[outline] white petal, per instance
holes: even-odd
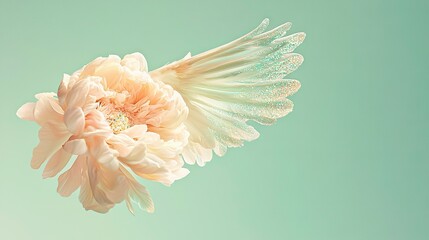
[[[183,178],[187,176],[190,172],[188,169],[184,168],[181,168],[175,172],[175,176],[176,175],[174,180],[178,180]]]

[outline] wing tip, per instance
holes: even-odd
[[[294,94],[301,88],[301,84],[300,81],[296,80],[297,79],[294,79],[290,80],[289,84],[288,88],[289,86],[289,92],[288,96],[290,96]]]
[[[270,21],[269,18],[264,18],[262,22],[261,21],[261,26],[263,24],[264,25],[268,25]]]

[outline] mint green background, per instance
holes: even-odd
[[[428,104],[429,70],[429,1],[301,1],[210,1],[206,3],[185,1],[60,1],[0,1],[0,80],[2,84],[0,99],[1,108],[0,213],[0,239],[221,239],[362,240],[429,239],[429,109]],[[159,184],[147,183],[156,205],[155,214],[140,212],[133,217],[122,203],[105,215],[85,211],[75,195],[64,199],[56,193],[56,179],[41,180],[41,171],[32,170],[29,165],[32,149],[37,143],[37,126],[33,123],[21,121],[14,114],[21,104],[33,100],[36,93],[56,90],[63,73],[71,73],[98,56],[119,55],[140,51],[146,56],[151,70],[182,57],[189,51],[196,54],[232,40],[252,29],[265,17],[271,18],[272,27],[287,21],[294,22],[291,32],[306,31],[307,39],[298,50],[306,59],[302,67],[290,76],[302,81],[302,89],[292,97],[295,103],[294,112],[271,127],[259,127],[261,137],[239,149],[231,149],[224,158],[216,158],[204,168],[190,166],[191,174],[169,188]]]

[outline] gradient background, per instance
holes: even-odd
[[[429,109],[428,105],[429,75],[429,1],[283,1],[267,0],[256,2],[216,0],[207,3],[184,1],[167,2],[161,1],[50,1],[0,1],[0,80],[2,84],[0,99],[1,108],[0,213],[0,239],[217,239],[366,240],[429,239]],[[291,32],[304,31],[308,34],[305,43],[297,50],[307,58],[302,67],[290,76],[302,81],[302,89],[292,97],[295,103],[294,112],[271,127],[259,127],[261,137],[239,149],[231,149],[224,158],[216,158],[204,168],[190,166],[191,174],[169,188],[160,184],[146,183],[155,201],[156,211],[152,214],[139,212],[133,217],[122,203],[105,215],[84,211],[75,193],[71,198],[62,198],[56,192],[56,179],[41,180],[41,171],[32,170],[29,165],[32,149],[38,142],[36,124],[19,120],[14,113],[25,102],[34,101],[33,94],[56,90],[63,73],[72,73],[96,57],[111,54],[123,55],[137,51],[144,52],[151,70],[182,57],[189,51],[196,54],[237,38],[257,26],[264,17],[271,18],[271,28],[287,21],[294,22]]]

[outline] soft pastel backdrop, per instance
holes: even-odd
[[[217,240],[221,239],[362,240],[429,240],[429,108],[428,103],[429,81],[429,1],[386,0],[338,1],[269,0],[259,1],[83,1],[14,1],[0,0],[0,68],[1,94],[0,143],[1,149],[0,172],[0,239],[190,239]],[[21,121],[14,114],[21,104],[34,100],[33,94],[56,90],[63,73],[71,73],[98,56],[119,55],[140,51],[145,55],[151,70],[182,57],[189,51],[196,54],[232,40],[252,29],[265,17],[271,18],[272,27],[287,21],[294,22],[291,32],[306,31],[307,39],[297,51],[303,54],[306,60],[301,68],[290,76],[302,81],[302,89],[292,97],[295,103],[294,112],[271,127],[259,127],[261,137],[239,149],[232,149],[222,158],[217,157],[203,169],[192,165],[190,175],[169,188],[159,184],[146,183],[157,206],[154,214],[139,212],[133,217],[122,203],[105,215],[84,211],[75,194],[69,198],[60,197],[56,192],[56,179],[41,180],[41,171],[32,170],[29,165],[32,149],[37,143],[37,126],[33,123]]]

